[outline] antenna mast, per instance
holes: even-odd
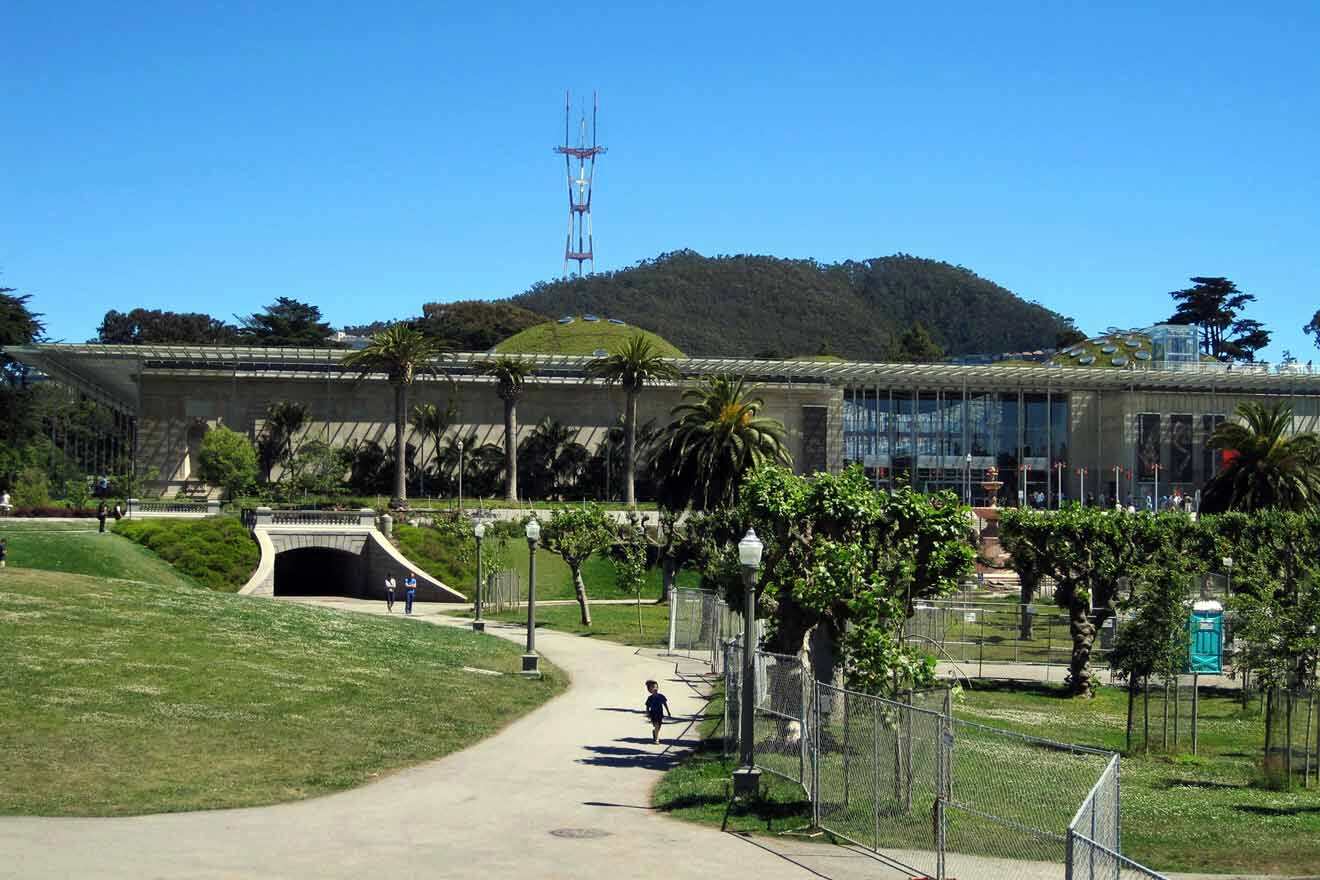
[[[571,93],[566,92],[565,119],[565,137],[563,145],[554,148],[554,152],[565,157],[569,212],[563,271],[565,277],[569,277],[569,262],[576,261],[578,277],[583,276],[583,262],[590,262],[594,270],[591,210],[592,188],[596,156],[607,151],[605,147],[596,145],[596,119],[598,108],[598,96],[593,92],[593,110],[591,119],[590,146],[588,146],[587,118],[584,109],[580,120],[577,145],[571,144]]]

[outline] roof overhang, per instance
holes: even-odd
[[[1272,371],[1263,365],[1190,364],[1181,369],[1115,369],[1038,365],[903,364],[875,362],[692,357],[671,360],[687,379],[718,375],[740,375],[757,382],[861,387],[944,388],[1048,388],[1058,391],[1128,390],[1320,395],[1320,374],[1306,367]],[[8,347],[5,353],[107,404],[134,413],[138,408],[140,376],[222,376],[240,378],[286,378],[354,381],[357,375],[340,364],[348,350],[324,348],[271,348],[168,345],[107,345],[91,344],[39,344]],[[550,354],[499,355],[533,366],[541,382],[570,383],[583,381],[590,356]],[[485,352],[459,352],[436,361],[436,377],[475,381],[478,364],[492,357]],[[368,377],[383,380],[384,374]]]

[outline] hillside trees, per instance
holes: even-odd
[[[322,347],[328,345],[333,332],[331,326],[323,320],[319,306],[304,303],[289,297],[278,297],[275,302],[265,307],[263,311],[239,319],[238,340],[244,344],[277,347]]]

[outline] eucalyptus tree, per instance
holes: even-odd
[[[1236,409],[1241,422],[1225,422],[1219,425],[1207,443],[1208,447],[1229,453],[1227,463],[1208,481],[1202,496],[1201,512],[1216,513],[1231,510],[1250,511],[1269,509],[1300,511],[1316,509],[1320,502],[1320,437],[1310,433],[1290,435],[1293,416],[1292,408],[1281,403],[1268,407],[1256,402],[1245,402]]]
[[[475,367],[479,374],[493,377],[496,381],[496,393],[504,403],[506,500],[516,502],[518,495],[517,440],[517,425],[516,406],[524,391],[527,380],[536,372],[532,366],[514,358],[502,357],[477,363]]]
[[[630,506],[635,505],[635,482],[637,458],[637,417],[638,399],[645,385],[659,381],[677,379],[681,375],[672,362],[665,358],[651,341],[641,334],[634,334],[617,352],[592,361],[587,367],[588,375],[602,380],[608,385],[619,385],[626,392],[626,404],[624,420],[625,440],[625,501]]]
[[[406,507],[406,455],[407,392],[419,374],[439,372],[438,360],[448,351],[444,343],[401,324],[395,324],[374,335],[366,347],[346,354],[340,361],[342,367],[358,374],[359,381],[383,373],[394,388],[394,445],[395,471],[394,488],[391,506]]]

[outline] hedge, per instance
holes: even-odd
[[[235,592],[247,582],[259,562],[259,548],[248,531],[237,519],[230,517],[211,517],[193,520],[149,519],[120,520],[115,526],[116,532],[146,547],[208,589],[223,592]]]

